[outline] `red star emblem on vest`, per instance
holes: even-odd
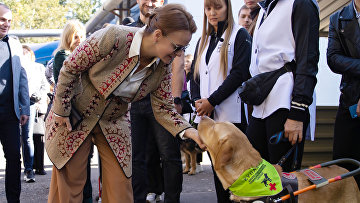
[[[270,184],[270,188],[271,192],[272,190],[276,190],[276,186],[275,188],[276,184],[277,183],[270,183],[269,186]]]

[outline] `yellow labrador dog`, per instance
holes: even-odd
[[[199,135],[209,151],[215,170],[224,188],[227,189],[246,171],[252,168],[256,168],[262,160],[259,152],[255,150],[246,137],[236,126],[228,122],[216,122],[207,117],[203,117],[198,127]],[[313,202],[320,203],[360,203],[360,193],[356,183],[353,177],[339,181],[335,182],[323,187],[309,191],[299,195],[298,200],[299,203],[309,203]],[[335,165],[329,167],[314,169],[312,169],[326,179],[332,178],[347,172],[349,172],[345,169]],[[298,180],[298,188],[301,189],[311,185],[306,176],[300,172],[294,172]],[[232,194],[230,199],[238,202],[245,201],[249,201],[259,198],[257,197],[243,197]],[[281,178],[281,169],[279,166],[275,166],[276,170]]]

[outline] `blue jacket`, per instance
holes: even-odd
[[[14,110],[18,119],[20,119],[20,115],[30,115],[30,101],[29,94],[27,77],[26,72],[21,63],[21,59],[23,56],[22,47],[18,40],[9,37],[9,43],[11,54],[12,71],[13,79],[13,88]]]
[[[360,29],[358,21],[355,15],[353,0],[350,4],[334,14],[330,18],[329,33],[327,55],[327,59],[329,67],[334,73],[341,74],[342,78],[340,86],[341,93],[340,100],[340,106],[346,108],[357,103],[360,97]]]

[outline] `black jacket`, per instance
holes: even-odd
[[[329,33],[327,55],[328,64],[331,70],[335,73],[342,74],[342,78],[340,88],[341,92],[340,101],[340,106],[345,108],[358,102],[360,95],[360,29],[358,21],[355,15],[355,11],[352,2],[347,6],[330,17]]]

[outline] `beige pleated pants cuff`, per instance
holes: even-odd
[[[92,139],[93,136],[94,143],[97,147],[100,156],[102,168],[102,203],[133,203],[133,195],[131,183],[131,178],[126,177],[110,147],[109,146],[98,124],[96,125],[93,131],[89,135],[67,164],[60,170],[53,166],[52,177],[51,179],[48,203],[82,203],[83,199],[83,191],[87,176],[87,165]]]

